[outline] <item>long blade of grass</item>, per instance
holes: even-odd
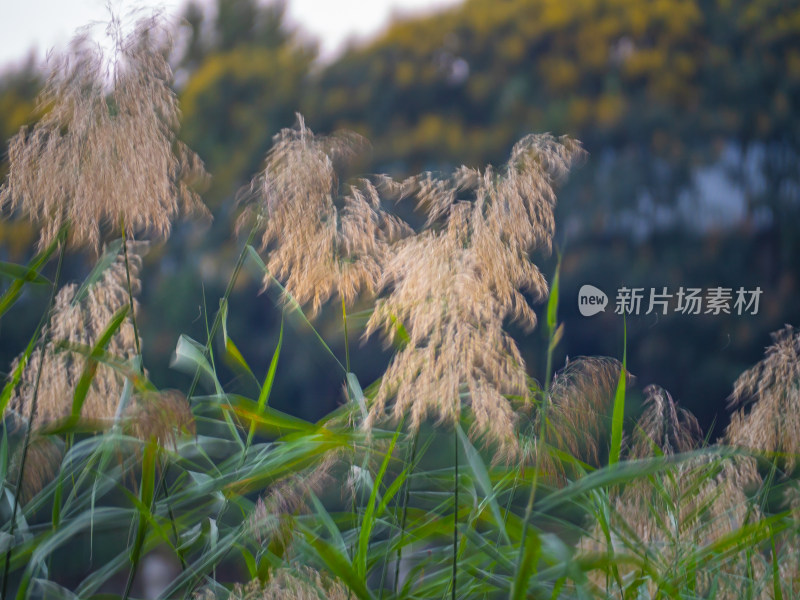
[[[77,420],[80,416],[80,414],[99,364],[96,358],[102,355],[106,349],[112,338],[118,331],[129,311],[129,306],[126,305],[120,308],[114,315],[109,323],[98,338],[92,349],[92,354],[88,358],[75,389],[73,396],[71,415],[72,420]]]
[[[367,573],[367,551],[372,530],[375,524],[375,518],[380,515],[376,513],[376,507],[377,497],[392,456],[397,440],[400,436],[402,424],[401,424],[391,441],[374,481],[365,513],[360,526],[358,545],[354,561],[354,566],[356,574],[361,578],[365,578]]]
[[[0,393],[0,415],[5,414],[6,407],[13,393],[20,381],[25,368],[40,336],[41,328],[37,328],[30,340],[22,356],[19,360],[17,365]]]
[[[34,423],[36,419],[39,388],[44,362],[44,356],[41,356],[36,373],[28,418],[28,424],[25,434],[15,489],[11,518],[9,536],[14,540],[14,531],[17,524],[16,518],[20,502],[20,492]],[[39,335],[48,319],[56,297],[58,284],[66,248],[66,228],[62,228],[51,247],[55,244],[59,247],[58,261],[47,307],[39,322],[35,336]],[[2,591],[0,598],[6,598],[10,567],[13,554],[13,547],[11,543],[5,554],[5,562],[3,572]],[[44,332],[43,348],[46,348],[49,341],[49,330]],[[0,315],[4,312],[0,309]],[[9,291],[13,289],[13,284]]]
[[[539,461],[544,443],[547,437],[547,427],[548,421],[547,414],[549,406],[553,354],[562,330],[557,326],[557,315],[560,286],[560,256],[559,256],[547,305],[548,346],[546,356],[545,385],[542,391],[542,395],[538,418],[540,423],[533,477],[524,514],[520,547],[518,553],[517,564],[513,582],[509,594],[509,598],[516,600],[523,597],[527,593],[528,581],[532,574],[535,567],[535,556],[540,546],[537,533],[533,533],[534,539],[529,540],[529,526],[537,490],[538,484]]]
[[[12,307],[19,297],[25,284],[37,278],[39,272],[49,260],[59,247],[66,237],[66,229],[62,229],[56,237],[45,250],[33,257],[26,267],[24,267],[25,271],[22,277],[16,277],[9,287],[0,297],[0,318]]]
[[[505,542],[510,544],[510,540],[504,526],[504,521],[496,498],[496,494],[490,480],[488,471],[478,452],[468,439],[461,426],[457,423],[456,428],[458,436],[464,450],[467,461],[484,498],[488,503],[493,517]]]
[[[0,261],[0,277],[9,278],[13,280],[20,280],[26,283],[39,284],[52,284],[52,282],[38,271],[26,265],[20,265],[4,261]]]
[[[609,464],[613,465],[619,462],[622,445],[623,423],[624,418],[627,374],[626,366],[627,362],[627,329],[624,320],[624,341],[622,367],[615,393],[613,406],[612,419],[612,426],[611,441],[609,459]]]
[[[220,307],[223,338],[225,349],[225,357],[228,363],[239,371],[243,371],[254,382],[258,385],[258,381],[249,365],[241,352],[233,340],[228,333],[228,319],[229,301],[223,301]]]
[[[151,441],[145,447],[142,462],[142,469],[140,489],[140,502],[137,506],[138,516],[137,530],[133,548],[130,555],[131,567],[122,600],[127,600],[131,591],[133,583],[141,556],[142,548],[144,544],[148,521],[152,518],[152,512],[155,502],[155,473],[157,446],[156,441]]]
[[[278,341],[263,383],[261,386],[257,403],[258,411],[258,415],[261,416],[267,407],[270,395],[273,385],[277,369],[278,362],[281,351],[283,340],[284,321],[282,316]],[[255,432],[256,423],[252,420],[248,436],[248,446]]]
[[[281,283],[271,273],[255,249],[251,245],[247,246],[248,257],[260,272],[269,276],[273,283],[280,289],[283,296],[286,300],[286,304],[291,308],[291,313],[297,315],[305,325],[307,325],[323,347],[334,360],[343,372],[347,373],[348,371],[325,341],[317,330],[308,319],[297,301]]]

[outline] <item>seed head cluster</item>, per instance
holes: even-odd
[[[165,57],[169,47],[155,19],[140,20],[131,34],[123,35],[113,20],[110,29],[115,49],[110,59],[83,34],[74,39],[69,53],[54,60],[51,75],[38,99],[42,116],[32,129],[23,128],[9,143],[9,175],[0,193],[0,208],[18,209],[40,228],[40,246],[47,246],[68,223],[72,243],[99,249],[105,226],[119,234],[123,225],[129,237],[141,230],[168,235],[172,220],[180,210],[207,213],[192,185],[206,176],[200,159],[176,139],[179,115],[177,99],[170,87],[172,74]]]
[[[657,582],[670,581],[686,569],[686,562],[699,549],[718,542],[763,518],[762,510],[750,494],[763,483],[752,459],[717,458],[710,455],[694,455],[689,459],[632,481],[612,494],[612,503],[604,526],[597,524],[591,534],[582,539],[579,546],[583,551],[624,554],[632,551],[645,557],[659,575],[642,581],[652,596],[657,595]],[[645,410],[638,421],[629,453],[631,458],[641,459],[658,455],[667,458],[696,448],[701,440],[696,418],[689,412],[678,407],[667,391],[652,384],[646,388]],[[733,600],[741,597],[740,574],[749,572],[758,586],[748,597],[771,598],[771,568],[764,555],[750,551],[749,544],[731,547],[723,560],[718,560],[712,569],[698,564],[689,571],[695,579],[694,586],[701,595]],[[622,597],[620,590],[597,579],[595,583],[610,593],[612,598]],[[620,566],[619,573],[626,580],[636,575],[628,566]]]
[[[448,424],[459,420],[462,404],[467,405],[474,418],[473,432],[487,433],[487,440],[496,443],[502,455],[517,452],[514,411],[505,396],[512,395],[526,398],[529,394],[524,362],[514,341],[504,330],[505,319],[516,319],[529,328],[537,321],[523,290],[538,299],[547,295],[547,284],[529,254],[536,247],[549,248],[553,232],[554,183],[583,152],[575,141],[544,136],[528,136],[516,145],[507,166],[499,175],[490,167],[484,172],[463,167],[450,179],[439,179],[428,173],[405,185],[429,217],[425,230],[396,242],[384,267],[379,287],[387,292],[377,303],[364,335],[383,330],[388,340],[396,340],[402,331],[403,347],[398,351],[383,378],[366,424],[370,427],[385,414],[388,402],[394,398],[393,417],[410,414],[410,427],[415,430],[428,415]]]
[[[31,499],[46,485],[54,479],[60,468],[64,453],[64,443],[56,436],[41,435],[34,433],[31,438],[27,448],[27,458],[21,482],[19,493],[20,500],[23,505]],[[14,454],[9,466],[8,481],[16,481],[18,477],[23,450],[21,445]]]
[[[154,440],[162,447],[176,447],[178,435],[184,432],[195,433],[195,422],[191,409],[184,395],[176,390],[163,390],[136,393],[126,411],[123,422],[126,433],[141,440],[147,441]]]
[[[329,600],[348,600],[353,597],[352,593],[342,581],[328,577],[313,569],[304,566],[294,569],[287,567],[283,567],[272,572],[267,584],[255,580],[244,586],[236,584],[230,595],[226,597],[230,600],[318,600],[323,597]],[[212,591],[206,591],[194,597],[198,600],[214,600],[218,597]]]
[[[623,365],[615,359],[600,357],[578,357],[571,360],[554,376],[550,392],[551,405],[547,414],[548,422],[545,432],[545,439],[549,445],[566,452],[586,463],[599,466],[604,458],[603,453],[609,442],[610,426],[609,416],[612,411],[614,397]],[[633,382],[633,376],[626,372],[627,382]],[[537,417],[535,436],[540,431]]]
[[[373,293],[381,275],[381,266],[392,240],[411,231],[405,224],[380,209],[381,198],[379,188],[388,179],[378,178],[377,184],[365,178],[350,184],[345,193],[340,194],[340,171],[351,163],[366,146],[366,141],[354,133],[340,133],[329,136],[316,136],[306,127],[302,117],[298,116],[298,127],[284,130],[276,136],[264,169],[253,181],[239,224],[241,228],[255,219],[261,230],[261,247],[268,252],[267,266],[269,271],[264,280],[265,287],[270,286],[272,274],[283,281],[286,291],[301,304],[311,303],[311,314],[317,314],[323,303],[336,294],[350,303],[360,291]]]
[[[98,281],[88,287],[82,297],[77,296],[79,289],[74,283],[62,288],[56,296],[48,326],[50,335],[42,338],[49,340],[46,346],[34,349],[9,404],[10,408],[26,416],[30,413],[39,366],[43,360],[37,395],[37,413],[34,417],[33,426],[66,417],[71,414],[73,395],[86,363],[84,356],[63,346],[92,347],[118,311],[129,304],[126,269],[123,257],[120,253],[113,265],[106,269]],[[125,378],[109,365],[99,364],[82,408],[82,417],[92,421],[106,421],[114,418]],[[107,354],[123,361],[136,355],[134,330],[130,319],[126,318],[106,347]],[[139,286],[138,273],[142,263],[135,243],[129,241],[128,256],[132,288],[135,294]],[[17,366],[19,357],[11,368]]]
[[[728,443],[762,451],[784,453],[789,470],[793,469],[800,451],[800,366],[800,331],[788,325],[782,329],[772,334],[773,344],[767,348],[765,357],[753,367],[743,373],[736,381],[730,399],[731,405],[741,407],[732,417],[725,435]]]
[[[702,437],[701,429],[697,420],[691,412],[678,406],[668,391],[657,385],[649,385],[644,390],[645,396],[644,411],[637,423],[630,452],[631,458],[643,458],[654,455],[656,449],[661,453],[667,455],[690,451],[698,447]]]

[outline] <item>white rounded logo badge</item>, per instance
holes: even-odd
[[[586,284],[580,288],[578,296],[578,307],[581,314],[585,317],[590,317],[600,312],[604,312],[608,302],[608,297],[603,291],[592,285]]]

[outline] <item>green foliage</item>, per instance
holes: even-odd
[[[178,566],[159,598],[261,598],[277,589],[285,596],[380,598],[790,598],[798,596],[798,479],[782,449],[775,453],[709,444],[675,455],[652,440],[653,457],[632,456],[625,433],[645,429],[627,419],[637,411],[627,366],[652,359],[652,354],[628,352],[648,333],[628,332],[611,404],[597,409],[599,422],[588,424],[553,394],[557,354],[577,335],[569,325],[570,275],[599,272],[591,245],[559,258],[544,315],[542,387],[531,378],[524,397],[502,397],[530,427],[514,430],[520,452],[503,455],[476,431],[476,416],[463,409],[452,423],[368,421],[381,378],[360,374],[360,355],[347,342],[348,331],[364,323],[371,310],[341,312],[342,326],[330,319],[314,325],[252,246],[255,229],[235,259],[224,245],[211,251],[230,277],[213,316],[203,298],[196,329],[168,342],[174,368],[183,372],[190,424],[165,411],[136,414],[146,428],[130,427],[128,408],[136,401],[166,393],[153,372],[164,367],[131,351],[127,357],[109,355],[109,343],[136,309],[132,294],[91,345],[67,344],[41,325],[21,343],[21,358],[0,393],[4,427],[0,439],[0,550],[4,556],[4,597],[123,598],[143,596],[143,562],[166,556]],[[194,3],[186,11],[191,37],[177,65],[183,72],[184,135],[217,175],[210,197],[219,203],[257,170],[272,135],[302,107],[324,128],[347,124],[375,139],[374,164],[400,170],[497,159],[523,131],[549,129],[578,134],[611,159],[578,184],[607,182],[611,204],[643,186],[668,204],[691,176],[693,165],[714,160],[718,144],[737,143],[795,157],[800,59],[793,42],[800,21],[771,2],[544,0],[540,2],[473,0],[440,15],[394,25],[383,37],[310,75],[314,52],[284,27],[282,5],[262,6],[254,0],[220,1],[209,40],[202,35],[204,12]],[[58,352],[71,353],[85,365],[75,388],[65,395],[71,419],[37,430],[34,417],[6,410],[29,359],[53,335]],[[1,261],[0,315],[6,323],[30,290],[59,284],[49,271],[56,242],[24,265]],[[101,364],[124,380],[113,422],[88,422],[80,411]],[[298,373],[345,402],[318,418],[304,419],[280,409],[300,401],[281,387]],[[274,336],[247,325],[265,317],[242,317],[249,271],[274,283]],[[596,466],[568,451],[567,437],[611,429]],[[108,269],[122,246],[117,241],[98,259],[73,298],[79,303]],[[0,87],[0,111],[15,125],[30,99]],[[763,201],[778,215],[789,210],[774,189],[748,196],[751,210]],[[407,324],[389,318],[398,347],[412,343]],[[788,167],[776,165],[767,187],[783,185]],[[596,192],[573,197],[572,210],[595,202]],[[283,588],[286,572],[303,581],[303,588]],[[467,407],[472,392],[461,385],[455,397]],[[612,214],[602,201],[583,215]],[[786,380],[786,397],[796,397],[797,381]],[[630,168],[638,171],[619,183],[613,174]],[[345,330],[345,358],[333,340]],[[659,161],[667,161],[669,177],[660,180]],[[187,251],[186,264],[208,259]]]
[[[349,402],[317,424],[289,416],[266,405],[274,378],[282,377],[280,337],[263,385],[250,397],[224,391],[215,372],[213,351],[204,357],[202,345],[185,339],[177,353],[188,373],[201,369],[214,393],[190,398],[198,435],[180,438],[174,447],[129,437],[116,428],[91,434],[77,427],[56,476],[22,507],[17,530],[9,567],[11,587],[20,599],[44,592],[64,597],[93,597],[129,570],[129,592],[136,596],[142,561],[150,554],[167,551],[184,566],[160,597],[180,597],[200,590],[214,598],[232,583],[214,578],[217,571],[264,579],[281,565],[308,565],[321,570],[358,598],[438,598],[449,592],[453,580],[448,561],[455,556],[458,598],[545,597],[549,598],[702,597],[711,588],[729,590],[737,561],[752,560],[748,598],[767,588],[778,598],[797,593],[790,576],[776,566],[789,562],[798,526],[792,512],[779,505],[764,515],[760,497],[798,485],[792,477],[765,483],[720,513],[716,508],[725,496],[712,496],[698,505],[693,499],[706,497],[708,486],[724,485],[719,477],[736,457],[729,448],[715,447],[679,455],[631,461],[622,451],[618,464],[584,471],[573,479],[556,484],[536,467],[520,469],[518,464],[492,461],[488,449],[474,448],[461,427],[471,427],[469,416],[452,433],[429,426],[413,435],[400,424],[394,431],[375,428],[369,436],[357,425],[364,417],[358,402]],[[666,569],[654,560],[654,539],[642,537],[637,519],[652,520],[656,531],[671,532],[671,518],[680,519],[674,542],[711,535],[680,554],[680,564]],[[61,570],[58,557],[65,551],[84,553],[87,543],[104,550],[77,576]],[[654,498],[632,514],[623,499],[653,489]],[[451,451],[454,434],[466,460],[456,474]],[[600,523],[614,545],[612,550],[595,536]],[[732,527],[727,521],[743,511],[754,516]],[[692,484],[677,496],[674,490],[682,478]],[[769,547],[767,555],[751,555],[751,547]],[[459,533],[454,556],[451,539],[453,526]],[[536,492],[529,509],[524,504],[530,490]],[[457,504],[452,486],[459,485]],[[767,556],[766,571],[758,565]]]

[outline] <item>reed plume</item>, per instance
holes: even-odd
[[[726,442],[766,452],[784,453],[788,470],[795,468],[800,450],[800,348],[800,331],[788,325],[772,334],[773,344],[767,348],[764,359],[742,374],[735,383],[729,401],[731,406],[738,406],[739,410],[732,415],[731,422],[726,431]]]
[[[644,390],[645,395],[644,412],[638,420],[629,454],[633,458],[642,458],[653,456],[655,450],[665,455],[690,451],[696,448],[702,439],[702,432],[696,417],[689,411],[679,407],[666,390],[656,385],[649,385]]]
[[[170,86],[172,74],[165,57],[170,45],[156,18],[139,20],[132,32],[124,36],[115,18],[108,27],[115,46],[111,58],[90,42],[87,32],[74,37],[69,54],[53,59],[52,72],[38,99],[42,116],[32,129],[24,128],[9,142],[9,177],[0,191],[0,208],[18,209],[41,228],[39,246],[47,246],[67,223],[73,243],[99,249],[105,227],[117,232],[123,227],[128,237],[141,230],[166,236],[178,211],[207,213],[192,185],[206,176],[200,159],[176,138],[179,116],[177,99]]]
[[[712,567],[691,563],[693,552],[733,534],[764,517],[758,503],[749,495],[762,484],[754,460],[747,458],[715,458],[710,455],[696,455],[647,477],[634,480],[621,489],[611,491],[611,509],[608,513],[608,535],[598,523],[591,534],[582,540],[580,546],[583,550],[619,553],[633,552],[646,558],[658,574],[658,578],[649,576],[641,583],[652,597],[666,580],[682,586],[681,578],[688,574],[695,579],[693,585],[700,595],[732,600],[741,597],[740,576],[749,572],[757,586],[750,598],[770,598],[769,564],[761,554],[749,551],[749,544],[733,548]],[[638,420],[629,454],[630,458],[641,459],[657,455],[668,457],[695,449],[702,440],[699,425],[694,415],[678,406],[667,391],[656,385],[645,387],[645,410]],[[593,582],[612,598],[623,597],[618,585],[593,576]],[[624,579],[629,582],[636,574],[627,567],[619,569]]]
[[[505,396],[529,397],[525,366],[516,344],[503,328],[505,318],[515,319],[531,329],[537,321],[523,291],[538,299],[547,295],[547,283],[528,254],[536,247],[550,248],[553,231],[554,183],[583,152],[574,141],[543,136],[527,136],[515,146],[508,164],[499,176],[490,166],[483,172],[463,167],[447,181],[428,174],[416,178],[408,188],[428,214],[428,225],[424,231],[396,242],[385,265],[380,287],[389,293],[377,303],[364,336],[383,329],[390,341],[396,339],[401,324],[408,337],[386,371],[366,423],[367,429],[385,414],[388,401],[394,399],[393,418],[410,413],[410,427],[415,430],[428,415],[448,424],[459,420],[463,400],[474,416],[473,434],[487,434],[487,440],[497,444],[500,454],[513,456],[518,449],[515,433],[516,414]]]
[[[332,578],[307,566],[302,566],[295,569],[284,567],[275,570],[266,583],[255,580],[244,586],[236,584],[228,598],[232,600],[319,600],[323,598],[330,600],[350,600],[353,596],[343,582],[338,579]],[[213,600],[218,597],[212,592],[206,591],[202,594],[195,597],[199,600]]]
[[[338,462],[343,451],[329,451],[320,462],[275,481],[258,501],[254,510],[249,519],[248,527],[250,532],[259,543],[265,544],[272,540],[277,540],[284,546],[288,545],[294,533],[289,516],[307,508],[307,502],[311,496],[316,494],[334,481],[331,472]],[[345,485],[343,492],[348,490]]]
[[[340,195],[340,171],[354,160],[366,146],[366,141],[355,133],[341,132],[328,136],[315,136],[299,114],[297,128],[285,129],[275,136],[273,146],[266,158],[265,168],[252,182],[249,193],[244,196],[244,208],[237,225],[238,229],[254,221],[261,232],[261,249],[268,252],[266,263],[269,271],[264,280],[265,289],[271,284],[271,273],[283,281],[287,292],[301,304],[311,303],[311,314],[318,313],[323,303],[336,293],[348,304],[362,291],[374,293],[391,240],[411,232],[407,225],[382,210],[380,187],[391,185],[389,178],[378,178],[376,183],[365,178],[349,184],[346,194]]]
[[[607,531],[598,524],[579,544],[580,550],[618,555],[634,554],[641,557],[651,570],[648,574],[621,563],[618,570],[624,582],[633,582],[640,576],[639,592],[656,598],[666,581],[681,589],[687,582],[683,579],[688,576],[695,580],[690,584],[699,596],[735,600],[742,597],[741,581],[744,573],[756,585],[747,598],[771,599],[771,572],[767,559],[759,552],[751,551],[752,540],[746,536],[738,545],[730,544],[724,555],[718,555],[713,563],[695,562],[698,550],[730,537],[763,519],[759,505],[744,491],[762,482],[750,464],[696,457],[644,479],[636,480],[611,497],[611,505],[607,514]],[[590,576],[602,598],[622,598],[624,594],[612,578],[596,573]],[[635,592],[630,588],[624,598]]]
[[[38,493],[46,485],[53,480],[59,471],[64,453],[63,442],[57,437],[34,433],[31,437],[27,450],[27,457],[19,491],[18,492],[20,502],[23,506]],[[20,446],[13,455],[9,466],[8,481],[18,481],[23,448]]]
[[[74,391],[85,366],[86,358],[61,346],[73,346],[92,347],[117,312],[129,304],[126,269],[123,255],[119,254],[114,262],[97,281],[87,288],[83,297],[76,297],[79,288],[74,284],[67,285],[58,292],[48,326],[50,334],[41,338],[48,340],[47,345],[35,348],[23,371],[20,382],[8,406],[23,415],[29,415],[39,362],[43,361],[41,378],[39,382],[37,410],[30,425],[35,427],[42,423],[51,422],[70,415]],[[91,421],[106,421],[114,418],[125,378],[116,370],[106,364],[99,364],[82,408],[82,416]],[[125,361],[136,355],[134,329],[130,319],[126,319],[112,337],[106,349],[109,355]],[[139,285],[138,274],[141,264],[136,243],[128,242],[128,259],[133,292],[137,292]],[[17,366],[19,357],[12,367]]]
[[[193,413],[184,395],[176,390],[166,390],[164,391],[148,391],[136,393],[124,416],[124,428],[128,434],[145,441],[153,439],[161,446],[175,448],[179,434],[186,432],[193,434],[196,432]]]
[[[610,423],[614,397],[623,365],[615,359],[603,357],[578,357],[571,360],[554,376],[550,392],[551,404],[546,431],[547,442],[584,462],[597,466],[601,464],[603,451],[609,443]],[[633,383],[634,376],[626,372],[627,383]]]

